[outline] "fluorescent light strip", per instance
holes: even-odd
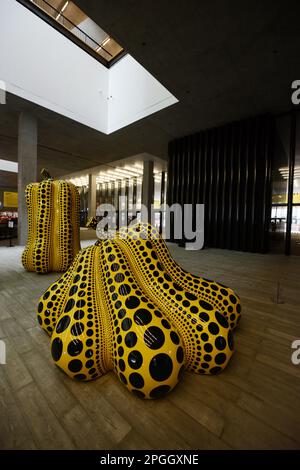
[[[62,8],[61,11],[61,13],[63,13],[67,7],[69,3],[69,1],[66,1],[66,2]]]
[[[57,22],[58,20],[67,7],[69,3],[69,1],[66,1],[62,8],[58,14],[55,19],[56,19]]]
[[[136,172],[133,173],[135,174],[132,174],[133,172],[129,170],[126,170],[121,168],[117,168],[114,170],[109,170],[105,173],[113,174],[111,173],[119,174],[127,176],[129,175],[130,176],[136,176]]]
[[[107,38],[97,47],[96,52],[99,52],[102,48],[104,46],[109,42],[111,38],[109,37]]]
[[[143,173],[143,169],[138,169],[137,167],[133,167],[128,165],[124,167],[124,170],[132,172],[136,174],[141,175]],[[138,170],[140,171],[137,171]]]
[[[130,179],[136,178],[138,184],[142,184],[142,179],[143,173],[142,166],[138,164],[132,165],[134,166],[128,165],[124,167],[119,167],[111,170],[107,170],[99,173],[96,177],[96,184],[104,185],[113,182],[121,181],[121,185],[124,186],[126,179]],[[84,177],[78,177],[71,180],[71,181],[78,186],[88,186],[88,176]],[[161,179],[161,172],[157,172],[153,174],[155,183],[160,183]]]
[[[118,178],[122,179],[123,178],[129,178],[141,176],[141,175],[135,172],[134,174],[125,170],[119,169],[116,170],[108,171],[98,174],[100,175],[98,175],[101,179],[102,177],[105,178],[114,179]]]
[[[110,40],[110,37],[106,38],[101,44],[101,46],[105,46]]]
[[[118,172],[112,172],[108,171],[104,173],[103,172],[103,177],[110,178],[110,179],[113,178],[121,177],[124,178],[124,174],[122,174]]]
[[[282,167],[284,168],[279,168],[279,171],[289,171],[289,168],[287,167]],[[298,165],[293,168],[298,169],[300,170],[300,165],[299,167]]]
[[[5,171],[16,173],[18,172],[18,163],[16,162],[0,159],[0,170]]]
[[[96,178],[96,181],[102,183],[104,183],[110,181],[108,178],[98,178],[100,179]]]
[[[77,177],[70,180],[74,185],[80,187],[84,186],[88,186],[88,178],[87,176],[85,177]]]

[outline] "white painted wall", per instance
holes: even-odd
[[[108,114],[108,133],[112,132],[147,116],[179,101],[164,87],[143,67],[131,56],[128,54],[110,68],[109,89]]]
[[[177,102],[176,98],[134,59],[128,54],[109,69],[94,59],[68,39],[15,0],[0,0],[0,81],[4,80],[7,91],[104,133],[108,134]]]
[[[6,82],[7,91],[103,132],[107,130],[107,105],[108,83],[109,78],[108,69],[95,60],[84,51],[26,8],[14,0],[0,0],[0,78]]]

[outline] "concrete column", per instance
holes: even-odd
[[[95,217],[96,215],[96,198],[97,190],[96,179],[96,175],[90,173],[89,178],[89,184],[88,203],[88,216],[91,217]]]
[[[37,181],[37,121],[35,117],[28,113],[20,113],[19,117],[18,140],[18,236],[20,245],[25,245],[27,241],[28,229],[27,210],[25,198],[25,189],[27,184]]]
[[[147,208],[148,214],[147,218],[142,215],[143,222],[151,222],[151,206],[154,202],[154,178],[153,174],[154,166],[154,162],[149,160],[150,161],[144,161],[143,168],[142,194],[142,204]]]

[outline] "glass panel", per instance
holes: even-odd
[[[121,198],[119,207],[120,215],[119,222],[120,220],[120,227],[127,225],[127,221],[126,204],[125,195],[126,197],[126,180],[122,180],[121,183]]]
[[[300,114],[298,111],[297,116],[296,136],[295,159],[294,175],[293,188],[293,208],[292,215],[291,238],[291,254],[300,255]]]
[[[284,253],[285,245],[287,211],[288,176],[288,169],[290,142],[290,114],[276,119],[276,132],[275,141],[272,179],[273,183],[272,188],[272,205],[270,231],[270,247],[272,252]]]
[[[86,225],[88,216],[88,188],[85,186],[80,186],[82,187],[77,187],[80,197],[80,226],[83,227]]]
[[[134,218],[135,216],[133,205],[133,193],[134,179],[132,178],[129,179],[128,198],[128,223],[129,225]]]
[[[291,254],[296,255],[300,255],[300,205],[293,205],[292,219],[291,234]]]
[[[160,173],[155,173],[154,178],[154,210],[156,210],[159,212],[155,212],[155,217],[154,224],[159,230],[161,234],[164,230],[165,224],[165,212],[160,210],[162,204],[166,203],[167,176],[166,172],[158,172]],[[162,185],[164,183],[164,190],[162,195]],[[164,182],[161,181],[164,177]]]
[[[167,182],[168,176],[167,172],[165,172],[165,183],[164,198],[164,203],[168,202],[167,201],[167,188],[168,180]]]
[[[97,208],[100,204],[101,194],[101,186],[98,182],[96,188],[96,206]]]
[[[161,180],[162,174],[160,173],[156,173],[154,176],[154,207],[155,209],[160,207],[161,203]]]
[[[119,208],[119,185],[121,184],[119,180],[116,180],[115,183],[115,193],[114,193],[115,195],[114,204],[117,212]]]
[[[141,211],[141,207],[142,191],[142,178],[138,178],[137,181],[137,203],[136,201],[137,210]]]

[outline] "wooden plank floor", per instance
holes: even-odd
[[[171,245],[173,256],[186,270],[217,280],[234,288],[241,297],[243,309],[241,322],[235,334],[236,351],[228,368],[220,376],[206,377],[186,373],[177,388],[165,399],[154,401],[143,401],[133,396],[123,387],[112,373],[91,383],[75,383],[53,365],[50,354],[49,339],[37,326],[35,310],[39,295],[59,276],[56,274],[40,275],[24,272],[20,262],[21,247],[0,247],[0,339],[4,339],[7,349],[7,365],[0,365],[0,449],[155,449],[300,449],[300,366],[291,364],[291,344],[294,339],[300,339],[300,310],[299,306],[300,276],[300,257],[286,257],[279,255],[260,255],[212,249],[196,252],[190,252]]]

